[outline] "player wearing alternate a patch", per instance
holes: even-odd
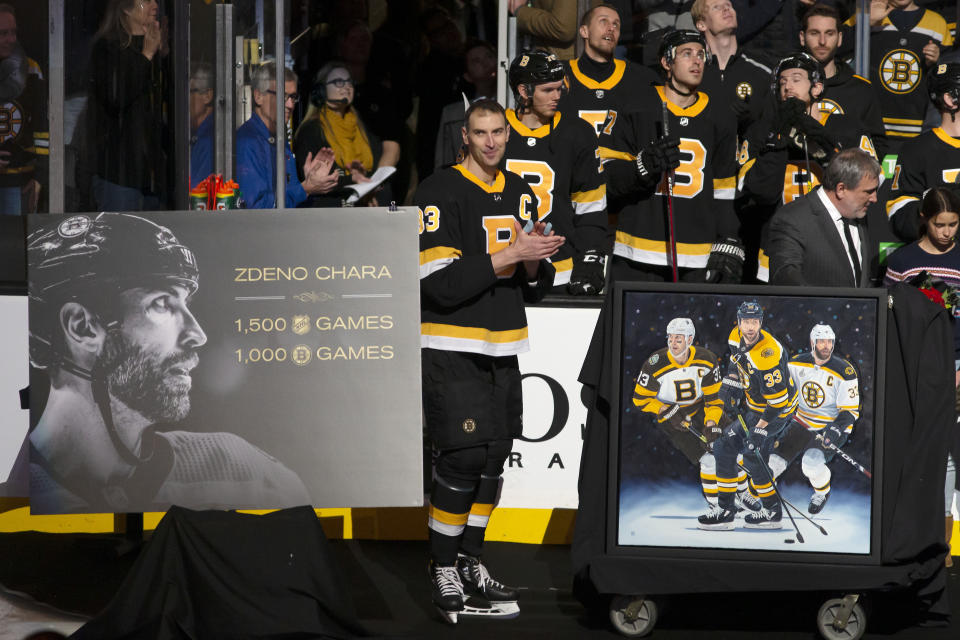
[[[748,248],[760,243],[757,278],[762,281],[768,281],[769,262],[763,249],[766,226],[777,208],[809,193],[820,183],[825,168],[840,149],[859,146],[862,140],[867,140],[868,153],[874,149],[869,137],[852,118],[838,112],[821,111],[819,99],[823,90],[823,69],[810,54],[798,53],[781,60],[774,71],[772,88],[777,94],[777,107],[775,111],[751,127],[741,147],[738,188],[741,195],[750,197],[757,206],[752,209],[754,220],[753,234],[749,237]]]
[[[703,80],[699,88],[714,101],[727,107],[736,116],[738,136],[742,136],[751,123],[759,119],[761,112],[769,98],[769,78],[771,69],[739,50],[737,39],[738,16],[730,0],[696,0],[690,10],[695,26],[704,35],[711,58],[704,69]]]
[[[606,203],[606,186],[601,170],[596,137],[589,126],[580,119],[557,111],[557,104],[562,92],[563,66],[555,56],[544,51],[526,50],[511,63],[509,77],[517,106],[517,110],[507,110],[506,117],[511,130],[501,167],[529,182],[536,199],[538,220],[550,222],[557,233],[567,238],[564,246],[552,260],[555,270],[554,287],[560,287],[559,292],[577,295],[598,294],[604,285],[604,265],[608,242]]]
[[[657,99],[639,104],[634,112],[622,114],[612,135],[602,134],[600,143],[611,206],[620,208],[611,268],[613,279],[672,280],[674,264],[680,280],[718,282],[740,282],[744,252],[736,236],[737,221],[732,208],[736,187],[736,124],[731,111],[717,105],[698,89],[707,57],[703,36],[697,31],[672,31],[662,38],[660,63],[666,73],[666,84],[656,87]]]
[[[939,64],[931,75],[929,82],[929,97],[941,115],[941,125],[904,143],[900,151],[891,186],[890,196],[886,203],[887,215],[891,226],[897,236],[906,241],[913,241],[920,236],[919,208],[923,194],[932,187],[955,183],[960,175],[960,122],[957,118],[957,113],[960,108],[960,63]]]
[[[879,104],[887,137],[894,143],[920,135],[926,109],[925,84],[928,72],[939,59],[941,47],[949,47],[954,43],[945,19],[934,11],[919,8],[914,0],[899,0],[895,3],[888,3],[888,11],[895,4],[898,8],[894,9],[875,26],[871,24],[870,49],[870,79]],[[849,37],[853,37],[852,28],[856,22],[856,15],[845,22]]]
[[[482,611],[483,615],[516,615],[516,590],[494,581],[480,559],[486,526],[494,507],[505,460],[522,428],[522,396],[517,354],[528,349],[524,302],[540,300],[553,283],[554,269],[547,259],[554,255],[564,241],[536,220],[535,197],[526,182],[514,174],[498,170],[510,131],[502,107],[491,99],[481,99],[468,108],[462,133],[467,152],[462,163],[437,171],[421,183],[414,198],[421,216],[420,237],[421,326],[423,401],[426,428],[435,451],[434,476],[428,513],[433,601],[447,620],[455,623],[460,612],[474,609],[464,603],[466,594],[478,594],[494,605]]]
[[[770,459],[770,467],[778,477],[792,460],[803,451],[800,467],[814,489],[808,508],[811,514],[820,513],[829,498],[831,474],[828,464],[835,455],[835,450],[829,446],[841,447],[847,441],[860,414],[860,397],[856,369],[846,360],[833,354],[837,338],[829,324],[816,324],[810,332],[810,351],[801,353],[789,361],[790,376],[799,392],[799,404],[794,420],[804,428],[790,428]]]
[[[836,8],[819,3],[809,9],[802,18],[800,40],[803,49],[821,64],[824,74],[824,88],[818,104],[820,112],[833,112],[843,114],[854,120],[867,138],[861,140],[858,146],[878,159],[884,158],[886,150],[885,129],[877,100],[870,81],[854,73],[850,66],[835,56],[843,41],[840,17]],[[877,146],[874,150],[869,149],[870,144]]]
[[[619,113],[630,110],[629,106],[644,92],[649,92],[658,79],[654,73],[645,66],[614,58],[614,52],[620,37],[621,18],[615,6],[600,3],[584,13],[580,21],[579,34],[584,44],[584,53],[578,58],[564,62],[567,91],[560,101],[559,109],[562,113],[579,116],[590,125],[598,136],[603,132],[610,134],[614,129]]]
[[[747,514],[744,519],[745,528],[780,529],[782,512],[767,462],[778,439],[790,425],[798,403],[798,394],[788,370],[788,353],[780,341],[762,327],[763,309],[756,301],[741,303],[737,312],[737,326],[729,336],[729,363],[739,380],[743,392],[736,418],[714,444],[713,449],[717,464],[718,505],[699,518],[699,528],[714,530],[733,530],[736,511],[734,498],[738,456],[742,454],[743,464],[750,476],[750,488],[761,499],[762,507],[758,512]]]

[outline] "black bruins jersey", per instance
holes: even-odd
[[[704,409],[704,421],[712,421],[719,424],[723,411],[723,402],[719,396],[721,380],[717,356],[706,348],[690,346],[687,360],[682,364],[678,363],[668,348],[660,349],[646,359],[637,378],[632,401],[640,409],[656,416],[663,406],[679,405],[684,408]]]
[[[870,79],[879,103],[886,135],[893,139],[911,138],[920,135],[929,100],[926,89],[927,66],[922,49],[931,39],[943,48],[953,45],[953,39],[943,17],[936,12],[921,9],[915,12],[918,20],[909,31],[900,31],[887,16],[879,26],[873,29],[870,38]],[[855,17],[851,17],[845,24],[851,28],[855,23]]]
[[[631,106],[635,105],[640,95],[651,90],[651,86],[659,80],[654,72],[644,66],[620,60],[600,64],[583,54],[580,58],[564,62],[566,93],[561,99],[558,108],[562,113],[575,114],[590,124],[598,136],[602,133],[612,133],[620,113],[631,110]]]
[[[805,151],[802,137],[793,130],[784,149],[766,149],[767,139],[771,129],[771,120],[767,117],[751,126],[741,146],[738,160],[741,164],[738,179],[738,191],[740,195],[749,196],[758,207],[756,211],[761,227],[761,246],[758,258],[757,279],[763,282],[769,281],[769,259],[765,250],[766,242],[766,226],[777,208],[812,192],[821,182],[825,165],[815,158],[824,150],[809,140]],[[874,144],[871,136],[861,129],[861,123],[853,117],[833,111],[822,112],[818,121],[823,125],[825,135],[836,143],[835,149],[858,147],[873,155]]]
[[[798,393],[789,371],[788,364],[789,359],[788,352],[774,336],[761,328],[759,340],[751,347],[745,346],[738,327],[731,331],[728,341],[730,352],[730,359],[744,388],[744,397],[747,407],[753,411],[761,413],[766,421],[790,417],[795,413],[798,403]]]
[[[795,418],[810,430],[819,431],[836,422],[848,434],[852,432],[853,426],[860,414],[860,399],[857,374],[854,368],[848,361],[835,355],[823,365],[816,364],[812,352],[805,352],[789,360],[790,374],[799,392],[799,404]]]
[[[421,183],[415,195],[420,219],[421,347],[475,353],[493,356],[514,355],[528,350],[527,331],[524,302],[538,300],[552,284],[555,269],[548,263],[541,260],[538,282],[532,285],[528,282],[522,265],[512,265],[499,272],[493,271],[490,256],[508,246],[514,240],[516,220],[522,226],[528,221],[537,219],[535,198],[528,184],[515,174],[499,171],[493,185],[488,185],[458,164],[440,170]]]
[[[758,119],[770,95],[770,81],[771,69],[739,51],[728,60],[725,70],[721,70],[715,56],[704,69],[703,77],[699,90],[704,92],[715,102],[731,108],[735,101],[746,103],[748,109],[738,120],[738,134],[743,135],[750,124]]]
[[[520,121],[513,110],[507,110],[506,118],[511,130],[501,168],[518,175],[529,183],[537,202],[538,219],[551,222],[556,233],[565,236],[566,241],[552,261],[556,270],[554,286],[569,283],[574,258],[591,248],[605,254],[607,229],[606,185],[602,174],[596,137],[589,126],[578,118],[565,116],[559,110],[551,123],[532,130]]]
[[[49,155],[49,132],[46,115],[47,99],[46,86],[39,66],[34,60],[27,58],[27,80],[24,88],[20,95],[14,98],[0,102],[0,151],[7,151],[11,153],[8,166],[0,168],[0,187],[22,186],[35,176],[37,160],[45,162]]]
[[[685,109],[666,101],[669,134],[679,139],[680,164],[674,171],[675,178],[672,193],[674,224],[677,243],[677,263],[679,267],[697,269],[706,267],[712,244],[718,236],[736,237],[737,221],[733,208],[736,186],[736,123],[731,112],[715,105],[705,93],[699,91],[696,102]],[[602,134],[600,141],[600,152],[608,182],[608,198],[621,206],[613,253],[636,263],[660,266],[669,266],[668,182],[665,176],[652,192],[642,187],[635,160],[642,148],[662,135],[665,98],[664,87],[657,86],[657,100],[645,102],[638,110],[622,115],[612,135]]]
[[[872,154],[875,158],[882,159],[886,151],[884,138],[885,132],[884,125],[875,93],[870,81],[854,73],[848,65],[839,60],[835,60],[836,70],[835,75],[825,80],[823,94],[818,103],[820,111],[846,115],[859,125],[863,136],[867,136],[868,140],[861,140],[858,146],[868,152],[872,152],[868,145],[877,145]]]
[[[920,204],[924,192],[930,188],[956,182],[960,172],[960,139],[952,137],[938,127],[906,142],[900,151],[890,188],[890,195],[886,205],[887,217],[895,233],[904,240],[913,240],[918,237]]]

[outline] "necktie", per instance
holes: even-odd
[[[850,223],[848,219],[844,217],[843,222],[843,229],[848,253],[853,264],[853,268],[856,284],[857,287],[861,286],[861,278],[862,274],[859,256],[857,254],[850,228]]]

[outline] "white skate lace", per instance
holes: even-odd
[[[722,516],[726,510],[718,505],[712,503],[706,517],[709,518],[718,518]]]
[[[503,589],[504,585],[492,578],[485,566],[481,561],[476,564],[478,575],[478,585],[480,588],[484,588],[488,585],[498,589]]]
[[[826,501],[827,493],[820,494],[822,493],[816,493],[812,496],[811,501],[812,503],[818,505],[822,504]]]
[[[765,508],[761,508],[759,512],[756,513],[756,517],[759,519],[773,520],[775,516],[774,512]]]
[[[440,592],[441,596],[463,596],[463,590],[462,582],[455,566],[434,566],[435,579]]]

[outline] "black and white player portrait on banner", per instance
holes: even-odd
[[[307,219],[288,213],[282,226],[258,213],[228,215],[188,213],[154,214],[109,213],[31,218],[28,239],[31,428],[29,435],[31,512],[68,513],[162,511],[174,505],[192,508],[269,508],[361,502],[338,477],[367,463],[376,464],[378,446],[366,445],[364,453],[351,448],[342,432],[351,421],[333,406],[336,393],[347,408],[365,403],[342,389],[351,370],[386,368],[402,349],[396,342],[374,349],[352,344],[368,331],[386,343],[399,315],[387,299],[376,314],[368,301],[368,315],[344,313],[354,303],[336,304],[341,288],[361,297],[357,284],[345,280],[351,267],[332,253],[330,263],[315,265],[318,248],[326,248]],[[309,282],[339,272],[343,282]],[[410,353],[415,353],[416,326],[410,322]],[[331,243],[341,234],[335,221],[327,232]],[[328,299],[327,310],[320,315],[315,299]],[[396,410],[416,415],[417,410],[400,405]],[[390,353],[387,363],[372,358]],[[276,267],[281,258],[293,263]]]
[[[877,438],[876,414],[880,299],[875,295],[859,297],[651,291],[658,286],[636,284],[621,293],[619,389],[616,545],[624,547],[670,547],[780,551],[871,555],[875,514],[872,474]]]

